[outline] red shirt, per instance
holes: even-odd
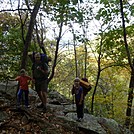
[[[24,75],[26,76],[19,76],[15,79],[18,81],[19,81],[19,83],[20,89],[24,90],[28,90],[28,81],[31,80],[32,80],[32,78],[28,76]]]

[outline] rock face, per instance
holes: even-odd
[[[26,108],[22,106],[19,110],[16,107],[16,95],[17,83],[11,82],[10,82],[6,84],[0,82],[0,133],[2,134],[6,134],[10,133],[11,134],[20,133],[37,134],[35,133],[41,134],[39,133],[50,134],[133,134],[132,132],[117,123],[115,120],[111,119],[96,117],[90,114],[86,113],[84,115],[84,119],[80,122],[76,121],[76,114],[75,109],[76,109],[75,105],[71,103],[71,101],[67,99],[62,95],[55,91],[50,90],[48,93],[48,97],[47,112],[43,113],[42,109],[40,109],[36,108],[37,104],[40,102],[36,93],[34,90],[30,89],[29,92],[30,108]]]

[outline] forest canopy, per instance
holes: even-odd
[[[71,90],[73,83],[75,77],[85,78],[86,77],[92,85],[92,89],[86,97],[85,104],[91,114],[112,118],[125,125],[128,127],[133,126],[134,118],[134,104],[133,99],[134,77],[134,2],[131,0],[124,1],[94,0],[85,0],[81,1],[75,0],[24,0],[20,1],[16,0],[0,0],[1,7],[0,8],[0,81],[7,81],[9,77],[15,77],[21,68],[25,68],[30,76],[32,63],[28,56],[28,52],[38,52],[43,53],[43,48],[48,56],[51,57],[51,62],[49,62],[50,73],[49,78],[49,89],[55,89],[64,95],[71,99]]]

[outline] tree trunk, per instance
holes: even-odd
[[[84,51],[85,49],[84,53],[85,51],[84,64],[84,78],[88,77],[87,76],[87,72],[86,74],[87,68],[87,41],[85,40],[87,37],[87,33],[86,26],[85,22],[83,27],[82,25],[83,33],[85,38],[84,39]]]
[[[131,112],[132,114],[131,110],[133,101],[133,96],[134,82],[134,70],[131,74],[131,76],[129,88],[128,95],[127,105],[126,116],[125,125],[128,129],[131,121]],[[134,58],[133,60],[133,68],[134,66]]]
[[[36,1],[32,14],[31,12],[31,16],[28,30],[25,41],[23,52],[21,65],[22,66],[20,67],[25,69],[26,67],[27,57],[28,53],[28,49],[30,45],[32,36],[32,34],[35,22],[37,14],[41,4],[41,0],[37,0],[37,3]]]
[[[84,66],[85,64],[84,71],[84,78],[88,77],[87,76],[86,74],[87,66],[87,48],[86,43],[84,44],[85,48],[85,62]]]
[[[75,74],[77,78],[78,76],[78,69],[77,62],[78,64],[77,58],[76,45],[76,41],[75,43],[76,37],[74,36],[76,36],[74,32],[74,29],[72,29],[73,31],[73,42],[74,50],[75,62],[75,68],[76,74]]]
[[[129,128],[131,115],[132,103],[133,99],[133,95],[134,81],[134,64],[132,64],[131,60],[132,62],[131,58],[128,46],[126,35],[125,20],[124,19],[123,4],[122,0],[120,0],[121,13],[122,19],[122,24],[124,37],[124,41],[127,54],[128,60],[129,65],[131,70],[131,77],[129,89],[128,94],[128,100],[127,104],[126,117],[125,125]]]
[[[57,61],[58,56],[59,44],[61,37],[62,30],[63,24],[63,22],[61,22],[59,36],[57,38],[56,46],[55,57],[54,62],[52,68],[52,72],[48,80],[48,84],[50,82],[54,75],[54,73]]]
[[[91,114],[94,114],[94,101],[95,95],[97,88],[100,76],[101,70],[100,63],[101,65],[101,51],[103,43],[102,42],[102,36],[101,38],[100,45],[100,49],[98,59],[98,67],[97,78],[95,86],[92,97],[91,108]]]
[[[133,88],[129,88],[128,97],[127,105],[126,116],[125,125],[128,129],[131,121],[131,111],[133,98]]]

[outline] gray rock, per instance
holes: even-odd
[[[8,116],[5,112],[1,111],[0,112],[0,121],[2,122],[8,118]]]

